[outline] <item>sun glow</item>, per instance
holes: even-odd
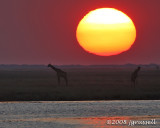
[[[81,47],[82,47],[87,51],[94,54],[102,56],[106,56],[115,55],[123,52],[128,50],[131,47],[135,40],[136,36],[136,30],[134,25],[131,19],[125,14],[124,13],[113,8],[100,8],[102,9],[97,9],[90,12],[82,19],[78,25],[77,29],[76,34],[77,39]]]

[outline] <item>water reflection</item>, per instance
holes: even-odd
[[[131,116],[120,116],[116,117],[94,117],[78,118],[63,118],[62,120],[62,118],[58,120],[55,121],[62,124],[70,124],[78,126],[78,128],[91,128],[89,127],[94,128],[126,128],[131,127],[130,124],[131,126],[131,121],[152,121],[150,120],[154,119],[156,120],[156,124],[150,124],[146,125],[138,124],[133,125],[132,127],[142,127],[149,128],[156,127],[159,123],[158,124],[159,120],[159,116],[136,116],[138,117],[134,116],[135,117]]]
[[[97,128],[107,128],[105,127],[110,128],[124,128],[128,126],[128,123],[130,119],[130,117],[98,117],[94,118],[91,117],[87,118],[81,118],[80,123],[85,125],[85,127],[82,128],[86,128],[86,126],[86,125],[91,126]]]
[[[0,103],[0,128],[5,127],[11,128],[24,127],[30,128],[35,125],[38,128],[54,128],[52,127],[59,128],[129,128],[128,124],[130,120],[137,121],[145,120],[149,120],[156,119],[156,125],[136,125],[131,127],[156,128],[160,127],[160,101],[82,101],[76,102],[78,101],[63,102],[65,101],[59,102],[45,102],[31,102],[30,103],[24,102]]]
[[[33,122],[37,122],[37,124],[45,123],[49,122],[54,124],[54,126],[61,126],[66,127],[70,126],[76,128],[128,128],[130,123],[130,121],[146,121],[154,119],[156,120],[156,124],[152,125],[136,125],[138,124],[131,126],[134,127],[140,127],[151,128],[159,126],[160,116],[159,115],[155,116],[126,116],[108,117],[75,117],[57,118],[52,117],[46,118],[37,118],[33,117],[27,118],[19,118],[19,120],[17,115],[17,119],[10,119],[0,120],[0,123],[7,123],[7,124],[11,122],[16,125],[18,123],[24,123],[28,122],[32,123]]]

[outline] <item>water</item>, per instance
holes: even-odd
[[[124,128],[129,126],[132,121],[149,121],[154,124],[149,124],[145,125],[141,124],[136,124],[130,127],[136,127],[152,128],[152,127],[156,128],[160,128],[160,101],[72,101],[48,102],[0,102],[0,128],[107,128]],[[107,124],[111,122],[114,124]]]

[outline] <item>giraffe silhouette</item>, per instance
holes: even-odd
[[[159,70],[159,66],[157,65],[156,64],[156,69]]]
[[[139,66],[131,75],[131,82],[133,83],[134,87],[136,86],[136,82],[138,75],[139,70],[140,72],[141,67]]]
[[[66,83],[66,87],[68,84],[67,73],[63,71],[62,70],[57,68],[50,64],[48,64],[48,67],[52,68],[57,74],[58,80],[58,85],[60,85],[60,78],[64,78]]]

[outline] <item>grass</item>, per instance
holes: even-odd
[[[132,72],[135,68],[103,68],[84,67],[78,68],[61,68],[68,73],[69,86],[65,87],[65,81],[62,79],[60,87],[58,85],[56,73],[50,69],[46,67],[47,68],[32,69],[28,68],[20,69],[0,69],[0,101],[31,101],[48,100],[46,101],[52,100],[56,101],[63,100],[143,100],[147,100],[151,99],[160,100],[160,71],[153,68],[144,68],[140,71],[138,81],[138,85],[134,89],[130,81],[130,76]]]

